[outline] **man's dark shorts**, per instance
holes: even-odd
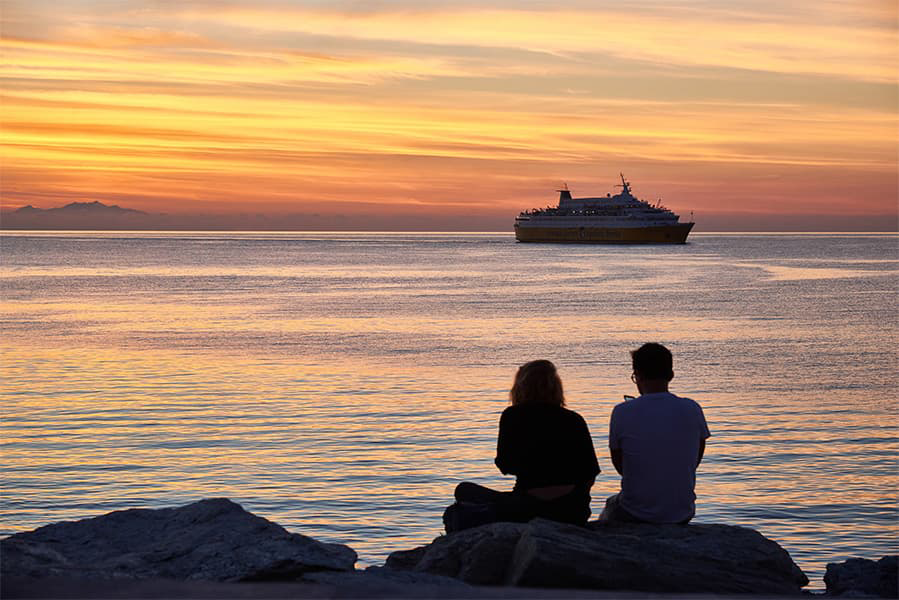
[[[600,522],[611,523],[649,523],[632,515],[621,506],[619,500],[619,494],[615,494],[606,499],[605,506],[598,519]],[[692,519],[688,519],[678,524],[687,524]]]

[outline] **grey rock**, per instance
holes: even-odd
[[[32,577],[122,578],[129,579],[161,578],[178,580],[255,581],[292,579],[311,571],[352,571],[357,557],[352,548],[339,544],[325,544],[303,535],[287,532],[283,527],[246,511],[239,505],[227,499],[207,499],[180,507],[160,509],[132,509],[113,512],[99,517],[50,525],[0,540],[0,566],[3,576]]]
[[[828,595],[857,597],[870,596],[889,598],[899,598],[899,555],[883,556],[879,561],[860,558],[851,558],[841,563],[827,563],[824,579]]]
[[[393,551],[388,557],[385,563],[386,568],[399,571],[413,571],[428,550],[430,546],[421,546],[410,550]],[[445,535],[435,539],[435,544],[439,540],[443,539]]]
[[[447,535],[439,536],[429,545],[411,550],[391,553],[384,566],[390,569],[411,570],[456,578],[473,585],[505,585],[509,564],[518,541],[529,524],[511,523],[493,523]]]
[[[528,524],[496,523],[440,537],[426,547],[391,555],[385,565],[389,568],[407,569],[455,577],[472,584],[560,588],[576,588],[654,592],[714,593],[798,594],[809,581],[784,549],[752,529],[723,525],[702,525],[592,524],[588,529],[536,518]]]

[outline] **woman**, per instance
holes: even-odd
[[[504,410],[500,419],[496,463],[502,474],[516,474],[516,483],[512,492],[500,492],[469,482],[460,483],[455,490],[456,503],[448,508],[443,516],[447,533],[491,522],[505,521],[524,522],[536,517],[583,525],[590,516],[590,489],[600,471],[587,425],[580,415],[566,408],[561,381],[552,362],[545,360],[528,362],[518,369],[510,394],[511,405]]]

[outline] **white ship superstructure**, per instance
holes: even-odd
[[[523,211],[515,220],[516,239],[525,242],[635,243],[684,243],[694,223],[679,223],[679,216],[659,203],[652,205],[632,195],[629,182],[621,175],[621,192],[615,195],[609,194],[605,197],[573,198],[567,186],[560,191],[559,206]]]

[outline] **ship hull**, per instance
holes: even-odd
[[[620,228],[598,227],[563,227],[541,226],[515,226],[516,239],[520,242],[555,243],[616,244],[684,244],[694,223],[679,223],[672,225]]]

